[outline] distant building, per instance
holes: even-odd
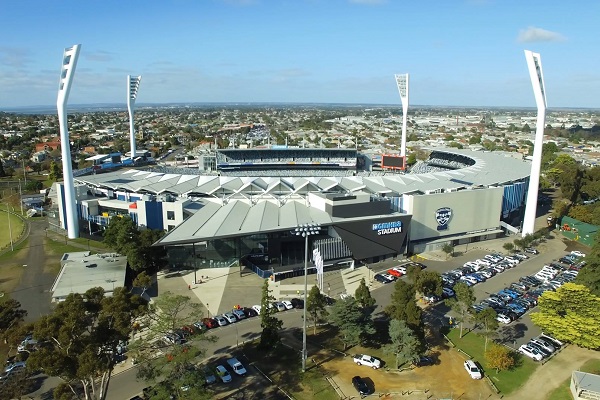
[[[582,371],[574,371],[572,374],[570,389],[574,400],[600,400],[600,376],[595,374],[580,372]]]
[[[115,288],[126,286],[125,282],[127,262],[127,257],[114,253],[99,254],[93,255],[88,251],[83,252],[65,253],[61,259],[61,270],[51,289],[53,302],[57,302],[64,301],[69,294],[74,293],[84,294],[87,290],[96,287],[102,287],[106,295],[111,296]]]

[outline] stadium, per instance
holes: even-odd
[[[449,149],[432,149],[427,160],[420,161],[407,171],[399,171],[398,161],[394,160],[392,168],[376,171],[359,168],[365,155],[346,149],[249,149],[245,150],[219,150],[216,154],[217,171],[206,172],[171,168],[131,169],[75,177],[77,212],[81,228],[91,233],[104,229],[114,216],[128,215],[141,227],[167,230],[166,234],[156,245],[167,247],[170,264],[195,269],[232,266],[239,262],[264,277],[279,279],[298,273],[304,261],[305,238],[295,235],[294,228],[311,222],[320,226],[319,234],[309,237],[310,250],[318,249],[326,269],[357,262],[370,263],[389,258],[437,249],[448,243],[456,245],[495,238],[507,231],[517,232],[522,219],[531,164],[506,154]],[[59,226],[65,227],[64,196],[62,185],[55,186],[55,202],[58,206]]]

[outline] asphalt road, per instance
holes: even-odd
[[[50,289],[56,277],[53,273],[44,272],[46,260],[44,245],[45,229],[47,226],[47,220],[30,219],[29,248],[26,263],[23,267],[25,271],[22,275],[19,284],[11,295],[11,297],[20,302],[23,309],[27,310],[26,322],[33,322],[39,319],[41,316],[49,314],[51,310],[51,296]]]

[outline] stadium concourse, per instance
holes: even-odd
[[[104,229],[113,216],[129,215],[139,226],[167,231],[166,235],[154,245],[167,247],[170,265],[197,270],[232,267],[240,263],[263,278],[273,276],[276,282],[300,274],[304,260],[305,239],[293,233],[298,226],[311,223],[320,225],[320,233],[308,239],[309,256],[318,249],[327,271],[352,263],[368,263],[440,249],[445,244],[457,245],[501,237],[508,231],[516,232],[520,223],[531,163],[508,154],[436,148],[430,152],[429,157],[405,173],[385,170],[374,170],[369,157],[354,150],[322,149],[257,150],[221,151],[216,155],[227,168],[209,172],[159,168],[144,170],[131,169],[76,177],[77,209],[82,229],[94,232]],[[57,184],[54,193],[60,221],[63,227],[63,189]],[[270,175],[263,175],[266,160],[269,164]],[[392,225],[396,229],[380,229]]]

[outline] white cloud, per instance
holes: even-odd
[[[0,65],[1,65],[13,68],[23,68],[29,63],[30,59],[29,55],[29,51],[23,49],[11,47],[2,46],[0,49]]]
[[[567,39],[559,33],[550,31],[540,28],[530,26],[526,29],[520,31],[517,40],[522,43],[541,42],[559,42],[564,41]]]

